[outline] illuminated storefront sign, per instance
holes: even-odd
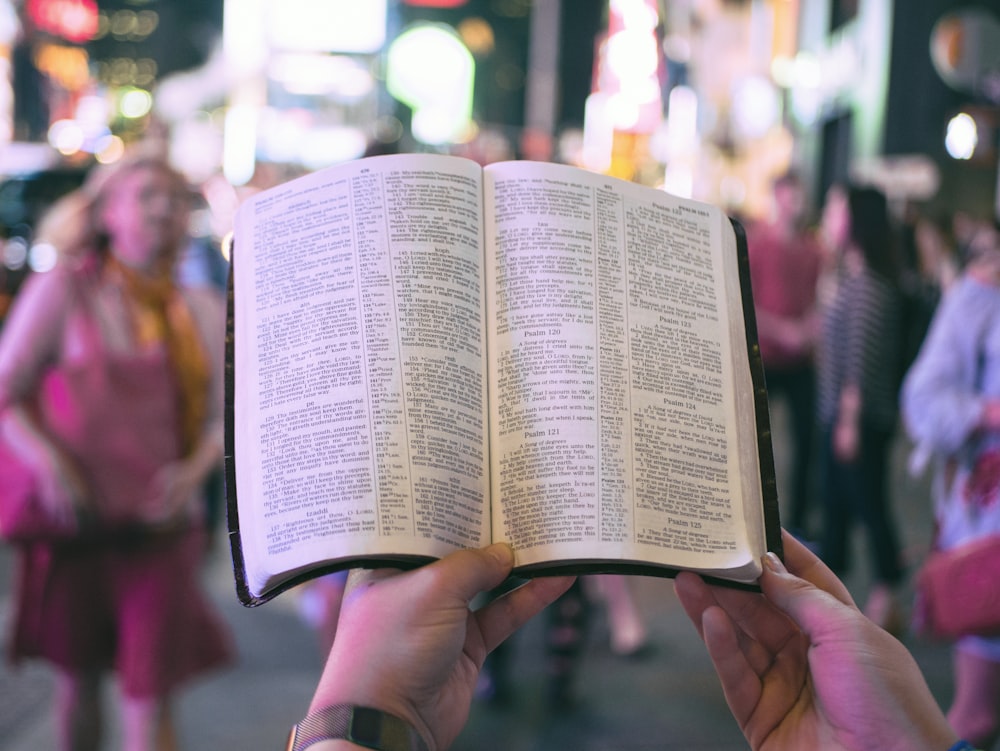
[[[469,126],[472,109],[475,69],[473,57],[452,28],[441,25],[419,24],[403,32],[389,47],[386,85],[390,94],[413,109],[411,127],[414,137],[428,145],[459,141]]]
[[[460,7],[466,4],[468,0],[403,0],[403,4],[408,6],[432,8],[455,8]]]

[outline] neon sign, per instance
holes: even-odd
[[[38,30],[63,38],[69,42],[82,43],[88,41],[96,35],[98,28],[98,8],[95,0],[27,0],[26,9],[29,18]]]

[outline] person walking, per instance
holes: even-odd
[[[788,486],[790,499],[787,526],[792,533],[804,539],[812,539],[809,500],[814,496],[811,479],[815,441],[815,369],[814,352],[818,328],[817,287],[823,263],[822,248],[815,234],[805,222],[805,192],[800,178],[796,172],[786,172],[774,180],[772,210],[767,220],[751,224],[747,229],[749,263],[759,341],[769,399],[782,398],[788,406],[791,432],[790,482]]]
[[[1000,236],[994,231],[990,240],[978,243],[971,251],[965,270],[940,302],[923,345],[906,376],[901,396],[904,424],[919,453],[935,459],[936,468],[933,487],[937,547],[947,550],[991,534],[1000,534]],[[969,635],[956,641],[953,659],[955,694],[947,718],[960,735],[982,748],[991,748],[1000,735],[1000,638]],[[983,597],[995,595],[997,582],[984,579]]]
[[[170,698],[188,679],[232,660],[231,638],[204,595],[198,578],[206,544],[201,490],[208,474],[220,464],[223,448],[221,359],[225,316],[216,296],[180,289],[173,280],[173,264],[187,236],[189,193],[184,179],[159,157],[140,156],[96,174],[73,199],[79,210],[63,229],[61,262],[51,271],[32,275],[20,291],[0,338],[0,431],[9,448],[34,474],[42,501],[54,515],[86,512],[97,528],[67,542],[38,541],[19,546],[16,610],[11,620],[10,659],[42,658],[53,666],[57,674],[55,712],[60,749],[86,751],[100,748],[102,735],[101,684],[104,673],[113,668],[120,688],[123,747],[128,751],[177,748]]]
[[[898,365],[900,356],[901,300],[896,280],[892,231],[886,196],[875,188],[849,185],[831,188],[824,212],[824,232],[833,245],[837,266],[832,278],[830,298],[824,301],[818,359],[818,386],[817,405],[821,439],[820,466],[824,525],[821,540],[821,558],[840,576],[849,568],[849,535],[856,517],[864,523],[874,561],[874,581],[864,613],[884,628],[894,631],[902,629],[902,616],[896,590],[904,575],[895,523],[891,515],[889,484],[889,460],[898,417]]]

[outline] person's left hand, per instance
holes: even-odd
[[[763,594],[711,586],[690,571],[678,574],[674,588],[685,610],[705,642],[732,712],[753,751],[787,751],[793,749],[823,749],[827,751],[938,751],[949,748],[956,739],[910,652],[898,641],[859,612],[845,585],[809,550],[786,532],[783,537],[787,568],[769,555],[760,582]]]
[[[513,565],[513,551],[506,544],[495,544],[480,550],[462,550],[421,568],[401,574],[397,570],[353,571],[344,597],[335,639],[309,711],[341,703],[375,707],[410,722],[435,750],[449,747],[466,722],[479,672],[487,654],[533,616],[569,589],[572,577],[536,578],[472,613],[468,605],[476,595],[499,586],[509,574]]]

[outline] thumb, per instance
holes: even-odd
[[[787,571],[778,557],[769,553],[765,558],[764,572],[760,579],[760,586],[767,599],[789,616],[804,633],[811,636],[837,621],[860,614],[849,599],[847,603],[838,597],[839,592],[828,591],[818,584],[799,577]]]
[[[514,555],[510,546],[504,543],[496,543],[481,549],[466,549],[451,554],[425,568],[428,573],[432,573],[446,583],[454,595],[469,602],[479,593],[490,590],[500,585],[511,572],[514,562]]]

